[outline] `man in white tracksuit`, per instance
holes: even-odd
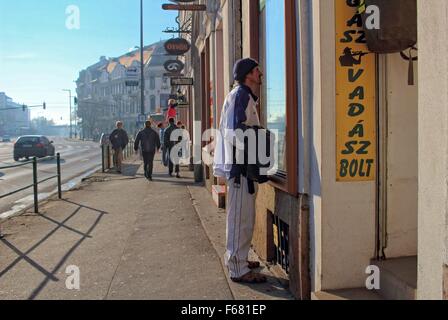
[[[220,130],[216,142],[214,161],[214,176],[226,178],[228,182],[229,190],[227,208],[227,248],[225,259],[232,280],[236,282],[253,283],[259,283],[266,282],[266,277],[250,271],[260,267],[260,263],[248,261],[248,256],[254,231],[255,213],[256,185],[242,174],[244,170],[243,165],[235,163],[235,144],[236,130],[240,129],[244,131],[253,126],[260,126],[260,122],[257,109],[258,99],[254,93],[262,83],[262,74],[256,61],[248,58],[237,61],[233,71],[237,86],[229,93],[224,104],[221,117]]]

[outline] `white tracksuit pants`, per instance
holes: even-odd
[[[227,250],[225,256],[226,267],[228,267],[231,278],[239,278],[250,272],[248,265],[248,256],[251,246],[254,228],[255,218],[255,206],[256,194],[249,195],[247,179],[241,176],[241,185],[239,188],[235,186],[234,179],[228,180],[229,190],[227,208],[227,230],[226,234],[227,240]],[[257,190],[257,186],[255,183],[255,190]]]

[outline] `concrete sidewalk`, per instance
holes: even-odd
[[[3,227],[6,237],[0,241],[0,299],[167,299],[218,300],[241,299],[292,299],[291,295],[269,273],[270,283],[259,286],[245,286],[230,282],[223,267],[222,258],[225,240],[225,213],[218,210],[205,189],[195,185],[190,172],[182,171],[183,179],[169,178],[157,160],[153,183],[143,178],[140,161],[125,164],[124,176],[98,173],[88,179],[77,189],[64,194],[64,201],[51,200],[41,206],[41,215],[29,213],[6,222]],[[80,290],[67,290],[66,281],[70,274],[65,272],[70,265],[80,269]]]

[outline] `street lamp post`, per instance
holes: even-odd
[[[143,22],[143,0],[140,0],[140,50],[141,70],[141,114],[145,116],[145,110],[144,97],[145,99],[144,92],[145,88],[144,71],[144,36],[143,31],[144,33]]]
[[[69,92],[69,100],[70,116],[70,138],[71,140],[73,135],[72,128],[72,99],[71,90],[69,89],[64,89],[61,91]]]

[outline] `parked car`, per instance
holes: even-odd
[[[11,137],[8,135],[4,135],[2,138],[2,142],[6,142],[4,143],[8,142],[11,142]]]
[[[28,159],[31,157],[36,157],[41,158],[55,155],[55,148],[52,141],[50,141],[47,137],[43,136],[33,136],[25,136],[19,137],[14,145],[14,152],[13,156],[15,161],[19,161],[22,157]]]

